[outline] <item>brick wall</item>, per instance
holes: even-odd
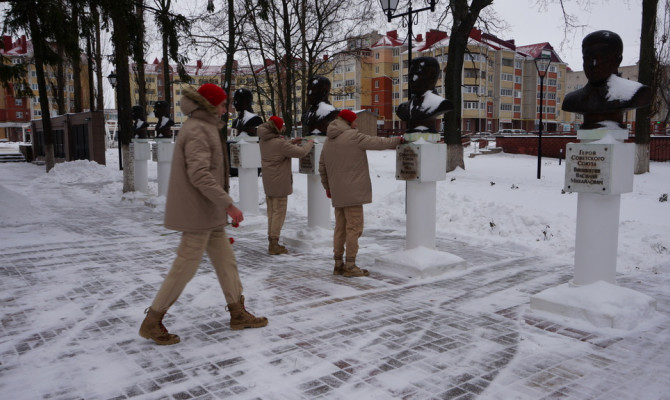
[[[517,154],[538,155],[538,135],[519,135],[517,136],[496,136],[496,147],[501,147],[505,153]],[[555,158],[564,157],[565,148],[566,144],[571,142],[576,143],[581,142],[574,136],[543,135],[542,140],[542,156]],[[670,161],[670,136],[652,136],[650,142],[650,161]],[[632,142],[633,138],[627,141]],[[563,153],[559,152],[563,148]]]

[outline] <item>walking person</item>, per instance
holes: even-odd
[[[179,343],[179,336],[168,332],[162,322],[164,315],[181,294],[186,285],[194,275],[206,250],[224,294],[230,316],[230,327],[234,330],[263,327],[269,322],[265,317],[257,318],[245,309],[244,298],[235,255],[224,228],[230,216],[234,225],[243,221],[243,214],[234,204],[228,193],[228,164],[219,131],[223,126],[221,115],[227,111],[225,90],[214,84],[206,83],[198,89],[186,88],[181,99],[181,108],[184,114],[189,116],[180,131],[175,145],[165,209],[165,228],[183,232],[176,257],[169,272],[155,297],[139,330],[140,336],[152,340],[161,346]]]
[[[337,118],[330,123],[327,129],[327,139],[320,154],[319,169],[322,184],[335,209],[335,225],[333,245],[335,265],[333,274],[348,277],[369,276],[369,270],[359,268],[356,264],[356,258],[358,251],[358,239],[363,232],[364,222],[363,204],[372,203],[372,188],[369,172],[366,150],[376,150],[393,149],[404,141],[402,137],[389,138],[373,137],[360,132],[357,128],[356,113],[345,109],[340,111]]]
[[[292,185],[293,181],[291,167],[291,158],[302,158],[310,152],[314,143],[311,139],[303,146],[298,145],[302,139],[296,138],[290,141],[283,136],[285,129],[283,119],[277,116],[272,116],[268,121],[257,128],[260,144],[262,171],[262,180],[266,197],[268,225],[269,254],[274,255],[287,254],[287,248],[279,244],[279,238],[285,219],[287,208],[287,197],[293,192]]]

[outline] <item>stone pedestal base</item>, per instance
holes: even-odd
[[[651,297],[627,288],[620,287],[603,281],[599,281],[588,285],[576,286],[568,283],[545,290],[531,297],[530,304],[531,309],[551,313],[559,316],[582,320],[588,322],[597,327],[629,330],[634,328],[639,324],[651,318],[656,308],[656,301]]]
[[[467,265],[466,261],[460,257],[452,254],[422,247],[417,247],[413,249],[397,252],[385,255],[376,259],[375,264],[376,270],[380,272],[389,272],[411,278],[421,278],[438,276],[453,271],[466,269]]]

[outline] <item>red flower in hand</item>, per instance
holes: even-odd
[[[233,237],[229,237],[229,240],[231,245],[234,244],[235,241]]]
[[[233,222],[232,225],[232,227],[236,228],[239,227],[239,223],[235,222]]]

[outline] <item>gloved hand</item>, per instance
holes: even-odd
[[[329,198],[331,198],[331,194],[330,190],[326,189],[326,196]]]

